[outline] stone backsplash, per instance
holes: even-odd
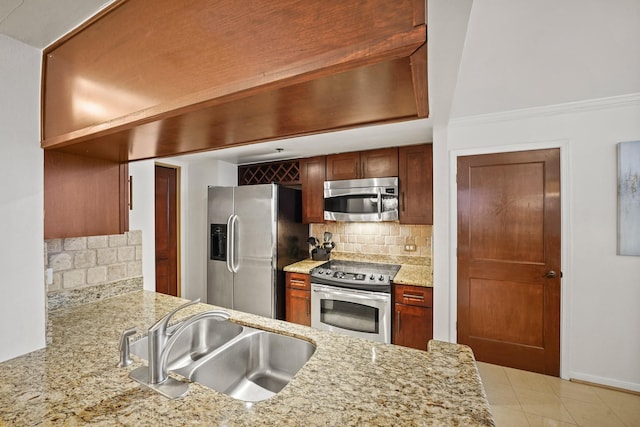
[[[142,231],[132,231],[122,234],[45,240],[45,269],[52,269],[52,283],[47,286],[47,292],[53,292],[74,289],[91,287],[142,276]]]
[[[337,222],[324,224],[310,224],[310,234],[322,240],[325,230],[333,234],[332,239],[336,246],[334,250],[344,254],[348,254],[401,257],[405,258],[421,258],[419,264],[431,264],[432,250],[432,225],[402,225],[396,222],[374,222],[368,223],[356,222],[352,223],[344,222]],[[415,251],[405,251],[405,245],[415,245]]]

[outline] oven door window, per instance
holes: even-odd
[[[320,299],[320,319],[321,323],[343,329],[359,332],[375,334],[379,334],[379,310],[378,308],[351,302],[328,299]]]

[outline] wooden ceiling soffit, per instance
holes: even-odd
[[[419,118],[428,116],[426,33],[424,22],[415,25],[421,2],[410,0],[391,2],[376,0],[357,2],[326,1],[320,9],[305,1],[303,10],[296,1],[254,1],[262,6],[240,13],[235,1],[223,2],[224,22],[215,27],[209,20],[217,18],[205,8],[210,3],[204,0],[187,0],[184,8],[200,6],[200,13],[188,13],[165,0],[151,11],[140,1],[130,0],[116,5],[81,29],[44,52],[42,147],[122,162],[201,151],[370,124]],[[149,18],[135,20],[141,11],[157,15],[151,18],[168,27],[159,32],[143,25]],[[266,32],[238,30],[241,17]],[[151,38],[158,51],[147,53],[150,48],[145,38]],[[225,44],[216,39],[230,34],[234,36]],[[171,14],[178,15],[179,26],[170,19]],[[355,20],[353,28],[342,28]],[[323,28],[335,22],[335,28]],[[259,14],[264,20],[254,21]],[[235,40],[243,35],[246,40]]]

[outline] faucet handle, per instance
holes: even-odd
[[[154,324],[149,328],[149,334],[156,333],[160,332],[163,336],[166,332],[167,326],[171,318],[179,311],[189,306],[194,305],[200,302],[200,298],[193,300],[181,305],[170,312],[160,319]]]
[[[130,348],[129,337],[135,334],[138,331],[134,328],[130,328],[123,331],[121,335],[119,343],[119,347],[120,359],[116,367],[124,367],[129,366],[132,362],[130,355]]]

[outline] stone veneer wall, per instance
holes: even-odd
[[[53,283],[47,286],[47,292],[90,287],[142,276],[142,231],[132,231],[122,234],[45,240],[45,268],[53,269]]]
[[[337,222],[324,224],[310,224],[310,234],[322,240],[325,230],[333,234],[333,240],[336,245],[335,250],[344,253],[351,253],[367,255],[385,255],[409,257],[426,258],[430,265],[432,254],[432,225],[402,225],[396,222],[372,222],[368,223],[354,222]],[[405,251],[405,245],[416,245],[416,251]]]

